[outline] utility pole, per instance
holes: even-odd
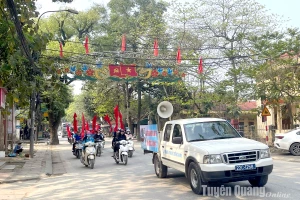
[[[30,100],[30,106],[31,114],[30,112],[31,117],[30,138],[30,158],[33,158],[34,154],[34,131],[35,115],[35,96],[36,98],[35,92],[32,92]]]

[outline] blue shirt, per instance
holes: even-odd
[[[81,136],[76,134],[75,134],[72,136],[76,139],[74,140],[77,141],[81,140]]]
[[[21,149],[21,146],[20,145],[16,145],[14,149],[14,153],[17,153],[17,150]]]

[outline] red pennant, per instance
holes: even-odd
[[[119,111],[120,124],[120,128],[124,130],[125,129],[122,116],[121,112]]]
[[[112,128],[110,119],[107,113],[103,118],[105,122],[106,121],[110,126],[110,132],[112,132]]]
[[[119,112],[119,108],[117,104],[115,108],[114,108],[115,122],[116,124],[114,130],[116,132],[118,128],[118,124]]]
[[[178,48],[176,62],[177,60],[177,64],[180,64],[181,62],[181,51],[179,46]]]
[[[97,127],[95,126],[97,126],[96,121],[97,121],[97,117],[96,114],[93,118],[92,123],[92,133],[95,133]]]
[[[69,125],[67,125],[67,132],[69,139],[71,136],[71,134]]]
[[[63,47],[61,41],[60,43],[60,56],[62,59],[63,55]]]
[[[154,44],[154,56],[158,56],[158,43],[157,39],[155,39]]]
[[[89,45],[88,47],[89,43],[89,40],[87,35],[85,39],[85,44],[84,44],[86,52],[86,54],[89,54]]]
[[[85,122],[84,115],[82,112],[82,125],[81,134],[81,138],[83,138],[85,133]]]
[[[77,121],[76,119],[77,115],[78,114],[74,113],[73,120],[73,128],[75,133],[77,133],[78,132]]]
[[[198,69],[198,73],[201,74],[203,73],[203,62],[202,57],[200,57]]]
[[[121,51],[124,52],[126,49],[126,37],[124,33],[122,37]]]
[[[86,122],[85,125],[85,130],[90,131],[89,125],[87,120]]]

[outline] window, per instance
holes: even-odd
[[[182,137],[182,135],[181,126],[177,124],[174,126],[174,128],[172,138],[177,137]]]
[[[165,129],[164,136],[164,141],[169,141],[170,140],[170,136],[171,132],[172,124],[167,124]]]
[[[187,124],[184,125],[187,141],[197,141],[215,139],[220,139],[235,138],[240,137],[236,131],[228,122],[224,121],[213,121],[211,122],[202,122]]]

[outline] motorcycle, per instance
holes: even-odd
[[[124,140],[120,140],[122,141],[119,141],[120,147],[118,151],[114,153],[114,158],[116,163],[118,164],[121,163],[119,162],[124,163],[124,165],[127,165],[128,161],[128,141]]]
[[[69,144],[73,144],[75,142],[73,137],[73,133],[71,137],[68,137],[68,140]]]
[[[79,141],[75,144],[75,148],[73,154],[74,155],[79,159],[81,157],[83,146],[81,142]]]
[[[104,148],[105,141],[101,140],[95,140],[96,148],[95,146],[96,150],[96,154],[99,158],[100,157],[102,153],[102,149]]]
[[[86,152],[82,151],[81,158],[81,163],[87,167],[90,166],[91,169],[95,168],[94,167],[96,154],[95,143],[93,142],[87,142],[83,145],[85,145],[85,151]]]
[[[133,151],[135,151],[134,147],[134,143],[132,139],[132,135],[130,133],[128,136],[127,134],[128,144],[128,157],[132,157],[133,155]]]

